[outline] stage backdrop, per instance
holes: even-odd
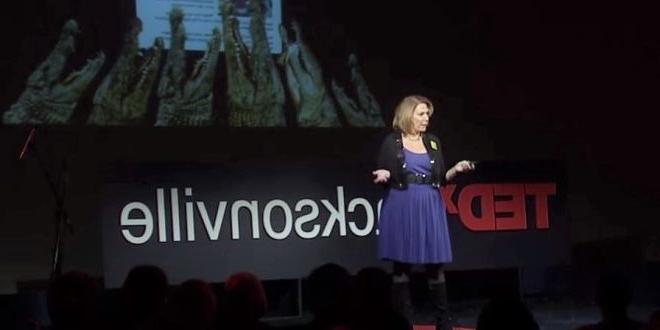
[[[377,259],[377,222],[383,188],[371,183],[371,169],[361,162],[343,161],[287,161],[251,160],[209,164],[172,164],[154,163],[108,165],[100,213],[103,222],[104,272],[107,287],[119,287],[131,266],[142,264],[155,264],[165,269],[173,284],[193,277],[219,283],[234,271],[252,271],[264,279],[303,278],[322,263],[335,262],[354,272],[363,267],[388,265]],[[447,269],[488,269],[504,267],[519,267],[524,291],[531,292],[543,289],[543,271],[566,260],[568,253],[562,165],[555,162],[481,162],[474,173],[444,188],[439,192],[446,202],[455,261]]]

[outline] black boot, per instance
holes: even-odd
[[[401,278],[397,278],[396,275],[392,285],[392,301],[393,309],[397,312],[403,316],[412,324],[413,308],[410,291],[409,285],[409,281],[407,277]]]
[[[439,330],[451,330],[452,328],[450,324],[449,309],[447,294],[446,284],[443,280],[442,282],[430,281],[429,284],[429,299],[433,308],[433,312],[435,317],[436,329]]]

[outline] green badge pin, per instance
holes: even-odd
[[[436,142],[432,140],[431,142],[430,140],[430,144],[433,150],[438,150],[438,146]]]

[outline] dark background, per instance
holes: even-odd
[[[565,163],[567,174],[568,239],[574,251],[573,263],[599,267],[606,263],[637,264],[660,261],[658,210],[659,159],[655,150],[657,90],[660,85],[660,43],[654,7],[635,4],[597,4],[562,1],[535,3],[524,1],[411,1],[373,4],[365,1],[283,0],[285,22],[297,18],[326,71],[346,82],[345,60],[348,52],[356,51],[369,85],[384,110],[386,123],[391,120],[391,110],[403,96],[414,93],[430,96],[438,108],[430,129],[442,139],[450,163],[460,159],[501,160],[554,159]],[[70,158],[67,206],[76,230],[66,238],[64,269],[81,269],[100,276],[102,272],[100,232],[96,211],[99,199],[99,169],[104,163],[120,161],[225,161],[229,159],[360,158],[374,150],[385,131],[369,129],[318,130],[314,129],[269,130],[228,129],[224,127],[159,129],[147,127],[99,128],[76,126],[41,128],[37,135],[38,153],[54,171],[66,155]],[[31,70],[43,60],[57,39],[62,24],[69,18],[77,19],[83,32],[70,66],[76,68],[100,49],[108,55],[102,74],[106,73],[116,56],[133,9],[132,1],[27,0],[9,4],[0,23],[4,45],[0,57],[0,105],[6,110],[17,99]],[[0,128],[1,175],[0,198],[0,285],[5,293],[16,291],[16,282],[47,278],[53,233],[51,222],[54,203],[35,157],[19,162],[15,158],[30,128],[4,126]]]

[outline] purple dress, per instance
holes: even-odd
[[[452,261],[451,245],[448,230],[445,206],[438,189],[429,184],[409,184],[406,190],[388,189],[382,204],[379,221],[379,258],[404,263],[423,264],[447,263]],[[406,172],[430,175],[431,163],[427,153],[414,153],[404,148]]]

